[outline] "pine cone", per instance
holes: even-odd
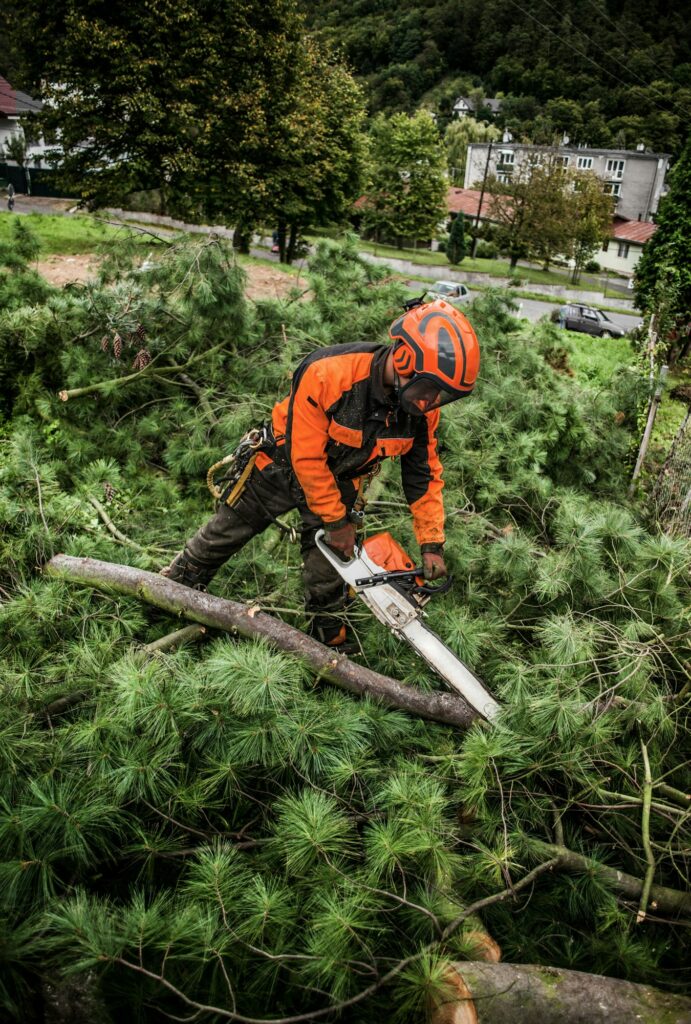
[[[139,324],[136,329],[136,334],[139,338],[139,339],[143,341],[147,333],[146,328],[141,324]]]
[[[116,333],[113,339],[113,351],[116,359],[120,359],[123,345],[122,340],[120,334]]]
[[[132,369],[137,370],[142,370],[152,361],[152,357],[147,349],[140,349],[137,353],[133,362]]]
[[[106,353],[109,349],[110,339],[108,335],[104,335],[101,340],[100,345],[102,351]]]
[[[116,493],[116,490],[110,482],[106,481],[104,484],[104,495],[106,503],[109,503],[113,500]]]

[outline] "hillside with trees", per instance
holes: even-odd
[[[508,127],[516,137],[549,144],[566,132],[573,144],[635,148],[639,142],[654,150],[677,154],[683,142],[691,112],[691,29],[685,5],[678,0],[671,3],[611,2],[604,0],[571,0],[558,4],[545,0],[530,5],[513,0],[432,0],[423,4],[415,0],[362,0],[347,4],[340,0],[304,0],[309,24],[323,37],[339,46],[365,85],[373,112],[413,111],[421,102],[438,112],[443,126],[457,97],[475,91],[481,115],[483,96],[504,96],[499,123]]]

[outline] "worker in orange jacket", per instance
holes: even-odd
[[[441,299],[428,303],[411,303],[389,328],[393,344],[353,343],[319,349],[304,359],[295,371],[289,396],[276,404],[246,479],[223,494],[216,515],[188,541],[183,552],[163,572],[171,579],[192,587],[205,587],[223,562],[284,513],[297,507],[301,514],[301,542],[307,610],[313,613],[311,633],[323,642],[338,647],[347,639],[341,615],[344,600],[342,580],[315,546],[316,531],[324,529],[326,543],[345,560],[353,556],[357,536],[352,515],[361,482],[387,457],[400,457],[403,489],[409,506],[427,580],[447,575],[443,554],[444,521],[442,468],[437,451],[437,431],[441,406],[467,396],[473,390],[479,367],[479,346],[474,332],[465,315]]]

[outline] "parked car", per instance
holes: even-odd
[[[569,330],[586,333],[603,338],[620,338],[625,336],[626,330],[611,320],[603,311],[586,305],[570,303],[560,309],[560,318],[564,326]]]
[[[455,305],[461,304],[467,302],[472,298],[469,289],[463,284],[457,282],[445,281],[437,281],[429,288],[428,293],[434,298],[441,298]]]

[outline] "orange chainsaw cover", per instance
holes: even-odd
[[[407,570],[414,568],[414,562],[397,541],[387,531],[368,538],[363,546],[368,556],[384,571],[388,572],[392,571]]]

